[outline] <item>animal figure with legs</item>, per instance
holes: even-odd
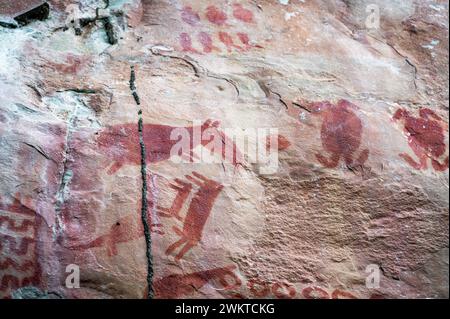
[[[308,109],[314,114],[321,114],[323,119],[321,133],[322,144],[324,149],[330,156],[328,158],[321,154],[316,154],[317,160],[324,166],[328,168],[336,168],[342,158],[348,167],[363,166],[368,159],[369,153],[368,149],[363,150],[355,160],[355,153],[360,149],[363,127],[360,119],[353,111],[358,110],[357,106],[345,100],[339,100],[337,104],[333,104],[329,102],[324,102],[306,103]]]
[[[219,130],[219,121],[206,120],[201,126],[179,127],[154,124],[144,124],[143,129],[143,138],[147,149],[146,158],[147,163],[156,163],[168,160],[175,154],[170,153],[179,141],[175,140],[171,138],[174,130],[185,131],[190,139],[189,150],[183,150],[184,154],[177,154],[186,159],[192,161],[195,157],[193,151],[197,146],[202,145],[215,153],[218,153],[222,158],[236,167],[242,164],[242,155],[238,149],[234,141],[227,137],[224,133]],[[113,161],[108,170],[109,175],[114,174],[125,165],[140,165],[141,161],[141,157],[139,145],[139,133],[136,124],[124,124],[110,127],[100,132],[97,141],[99,147]],[[205,133],[215,132],[213,135],[218,137],[223,145],[232,145],[233,153],[226,152],[226,147],[216,148],[213,146],[218,143],[211,143],[211,139],[202,139]],[[197,131],[201,137],[194,138]]]
[[[183,230],[175,226],[173,229],[177,235],[182,237],[170,246],[166,251],[167,256],[171,254],[180,247],[182,247],[174,259],[179,261],[184,255],[201,241],[203,230],[212,210],[215,201],[222,190],[224,186],[219,183],[209,179],[194,171],[191,176],[185,176],[189,181],[200,187],[194,196],[191,202],[184,220]],[[186,192],[192,188],[191,183],[177,182],[183,187],[175,186],[179,191],[178,195],[174,202],[171,209],[158,208],[167,216],[173,217],[180,219],[179,211],[187,197]]]
[[[428,168],[429,159],[433,168],[437,171],[446,171],[449,167],[449,156],[445,157],[441,162],[440,159],[445,155],[447,148],[445,142],[445,137],[444,128],[446,125],[440,117],[430,109],[424,108],[419,111],[419,117],[415,117],[404,109],[398,109],[393,118],[396,121],[402,121],[404,126],[404,130],[408,137],[408,141],[409,145],[418,159],[418,162],[409,155],[401,152],[400,156],[411,166],[417,170],[424,170]]]

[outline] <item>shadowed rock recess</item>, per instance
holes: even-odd
[[[449,298],[449,158],[448,1],[439,0],[366,0],[361,1],[289,0],[90,0],[0,1],[0,298],[349,298]]]

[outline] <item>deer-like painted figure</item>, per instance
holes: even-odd
[[[165,253],[168,255],[172,254],[178,247],[183,246],[179,253],[175,256],[175,260],[179,260],[191,249],[201,241],[203,230],[212,210],[215,201],[223,189],[223,185],[208,178],[194,171],[191,176],[185,176],[189,181],[200,187],[194,196],[191,202],[184,220],[183,230],[177,227],[173,227],[174,232],[181,237],[178,241],[169,246]],[[167,209],[159,207],[160,215],[164,217],[173,217],[181,221],[180,211],[192,188],[192,184],[177,180],[178,185],[172,187],[178,190],[178,194],[171,208]]]
[[[218,121],[207,120],[201,126],[177,127],[155,124],[144,124],[143,129],[143,138],[147,149],[146,156],[147,163],[155,163],[168,160],[173,156],[172,151],[175,146],[179,141],[171,139],[172,133],[178,129],[185,130],[190,137],[189,150],[182,150],[186,152],[179,155],[192,161],[195,156],[192,151],[200,144],[219,154],[222,158],[235,166],[242,165],[242,156],[235,143],[222,132],[218,128],[220,124]],[[100,132],[97,141],[98,145],[113,162],[108,171],[109,176],[115,173],[125,165],[139,165],[141,162],[141,150],[139,144],[139,134],[137,124],[125,124],[112,126]],[[232,145],[233,150],[232,154],[226,153],[226,148],[216,149],[213,145],[218,143],[211,143],[211,139],[217,136],[221,138],[222,145]],[[206,130],[211,130],[217,134],[208,140],[202,138]],[[201,133],[200,139],[193,136],[197,132]]]

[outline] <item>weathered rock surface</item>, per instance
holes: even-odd
[[[0,26],[0,297],[28,298],[143,298],[153,295],[160,298],[448,298],[449,143],[448,138],[448,2],[439,0],[301,1],[147,0],[75,1],[52,0],[49,18],[14,29]],[[221,145],[231,140],[229,128],[250,130],[271,128],[269,135],[244,145],[237,143],[229,154],[195,138],[195,132],[214,132]],[[205,155],[196,163],[177,163],[171,133],[180,128],[194,140],[183,158]],[[267,172],[265,163],[253,163],[247,154],[267,152],[276,157],[277,169]],[[368,28],[366,7],[375,4],[380,11],[380,28]],[[80,268],[80,287],[72,289],[65,284],[74,264]],[[379,287],[365,271],[379,269]]]

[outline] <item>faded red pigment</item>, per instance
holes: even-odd
[[[242,47],[235,44],[231,35],[226,32],[219,32],[218,35],[221,42],[226,46],[228,51],[232,53],[233,49],[237,49],[240,51],[244,50],[243,49]]]
[[[206,10],[206,16],[209,22],[221,26],[225,25],[225,24],[227,20],[227,16],[223,11],[212,5],[213,6],[209,6]]]
[[[333,299],[359,299],[351,293],[349,292],[337,289],[333,291],[331,297]]]
[[[193,48],[192,44],[192,40],[189,34],[185,33],[181,33],[180,36],[180,43],[182,48],[184,52],[188,52],[196,54],[199,54],[200,52],[194,48]]]
[[[235,18],[241,21],[248,23],[252,23],[253,21],[253,15],[252,11],[249,10],[244,8],[241,4],[234,4],[234,9],[233,14]]]
[[[250,278],[247,283],[247,287],[254,298],[269,298],[272,296],[278,299],[293,299],[298,297],[297,291],[294,285],[287,282],[281,282],[269,283],[257,278]],[[307,286],[301,290],[301,296],[306,299],[357,299],[357,297],[351,293],[347,291],[336,289],[330,294],[324,289],[314,286]]]
[[[166,277],[156,280],[154,284],[155,297],[163,299],[173,299],[189,297],[206,285],[215,282],[220,283],[221,287],[215,288],[232,298],[243,299],[247,298],[237,291],[242,288],[242,281],[236,274],[237,267],[234,264],[223,268],[220,268],[188,274],[172,274]],[[292,299],[299,297],[294,285],[286,282],[277,282],[270,284],[259,279],[255,278],[249,280],[246,285],[253,297],[258,298],[270,298],[271,294],[278,299]],[[301,297],[308,299],[359,299],[350,292],[337,289],[333,290],[331,294],[319,287],[313,286],[308,286],[301,290]],[[374,299],[378,296],[374,295],[369,298]]]
[[[277,299],[291,299],[295,298],[296,292],[295,287],[287,283],[275,283],[272,287],[272,292]]]
[[[242,282],[234,273],[236,266],[232,265],[231,266],[193,273],[184,275],[180,274],[173,274],[158,280],[154,281],[154,289],[156,298],[165,299],[175,299],[188,296],[197,291],[212,281],[218,281],[221,285],[221,290],[229,290],[237,288],[241,286]],[[227,281],[227,277],[233,280],[231,281]]]
[[[208,33],[204,32],[200,32],[198,35],[198,41],[202,44],[204,53],[210,53],[214,50],[220,52],[221,52],[221,50],[213,45],[213,41],[211,37]]]
[[[200,21],[200,17],[198,13],[194,11],[193,11],[192,7],[188,6],[187,6],[183,8],[181,15],[183,21],[188,24],[192,26],[193,26],[197,25]]]
[[[448,155],[442,162],[440,160],[447,151],[447,147],[445,143],[444,121],[434,112],[428,108],[424,108],[419,111],[419,117],[412,116],[409,112],[404,109],[398,109],[393,118],[396,121],[400,121],[403,123],[405,132],[408,136],[408,141],[409,145],[420,162],[416,162],[409,154],[401,153],[400,155],[409,165],[417,170],[424,170],[428,168],[428,160],[430,160],[433,168],[439,172],[446,171],[449,167],[449,159]]]
[[[240,51],[247,51],[253,47],[250,43],[250,39],[247,33],[241,32],[237,32],[236,35],[243,45],[243,47],[235,43],[232,36],[227,32],[221,30],[218,34],[219,39],[226,47],[228,52],[232,52],[234,48]],[[209,22],[210,22],[219,26],[226,26],[227,17],[226,13],[214,6],[209,6],[206,10],[205,14]],[[213,51],[222,52],[222,50],[216,46],[214,46],[214,40],[212,36],[206,32],[202,31],[197,34],[197,39],[203,48],[203,53],[212,53]],[[201,21],[200,15],[189,6],[185,6],[181,12],[181,17],[182,21],[191,26],[196,27]],[[190,34],[186,32],[180,33],[179,41],[183,52],[186,52],[194,54],[201,54],[201,52],[194,47],[192,38]],[[253,13],[239,4],[235,4],[233,14],[236,19],[248,23],[253,23]]]
[[[237,35],[240,40],[245,47],[245,50],[247,50],[251,48],[250,42],[250,38],[249,38],[248,34],[239,32]]]
[[[247,282],[247,286],[253,296],[257,298],[262,298],[267,297],[270,293],[270,288],[269,284],[265,282],[258,279],[251,279]]]
[[[61,64],[50,62],[46,65],[48,65],[52,68],[61,73],[74,75],[79,73],[81,69],[85,66],[87,60],[85,57],[73,55],[74,54],[68,54],[66,57],[66,62]]]
[[[184,222],[183,230],[176,227],[172,229],[182,238],[167,249],[166,254],[170,254],[179,247],[185,245],[176,256],[176,260],[180,260],[187,252],[200,242],[203,232],[204,227],[211,213],[215,201],[224,186],[196,172],[192,172],[192,176],[185,176],[191,183],[177,179],[169,186],[178,192],[171,207],[167,209],[158,206],[158,215],[165,218],[173,218]],[[109,257],[118,255],[118,250],[117,245],[139,239],[144,236],[144,230],[142,224],[136,219],[136,215],[131,214],[120,219],[112,226],[108,232],[87,243],[65,244],[64,247],[71,250],[80,251],[88,249],[105,247]],[[196,184],[199,188],[192,199],[185,218],[181,216],[180,212],[190,194],[193,189],[193,184]],[[164,233],[158,228],[162,225],[152,223],[151,216],[147,216],[152,227],[151,231],[164,236]],[[149,190],[149,198],[150,206],[153,206],[153,201]]]
[[[321,288],[317,287],[307,287],[302,290],[302,294],[304,298],[309,299],[330,299],[328,292]]]
[[[32,285],[38,287],[41,282],[41,270],[38,261],[37,250],[37,230],[39,225],[40,219],[33,210],[22,204],[19,200],[15,199],[12,204],[5,204],[1,197],[0,200],[0,298],[10,298],[10,294],[15,290],[24,287]],[[4,254],[5,250],[8,253]]]
[[[267,136],[266,141],[266,149],[268,152],[271,148],[271,145],[274,138],[278,139],[277,143],[277,147],[278,151],[282,151],[288,149],[291,145],[291,144],[287,138],[282,135],[278,135],[276,136]]]
[[[129,215],[125,217],[118,220],[115,224],[111,226],[110,230],[107,234],[103,235],[88,243],[84,244],[80,244],[66,247],[72,250],[82,250],[101,247],[105,247],[107,252],[108,256],[114,256],[118,254],[117,244],[124,243],[134,240],[136,240],[144,236],[143,232],[143,228],[142,224],[136,221],[136,215]]]

